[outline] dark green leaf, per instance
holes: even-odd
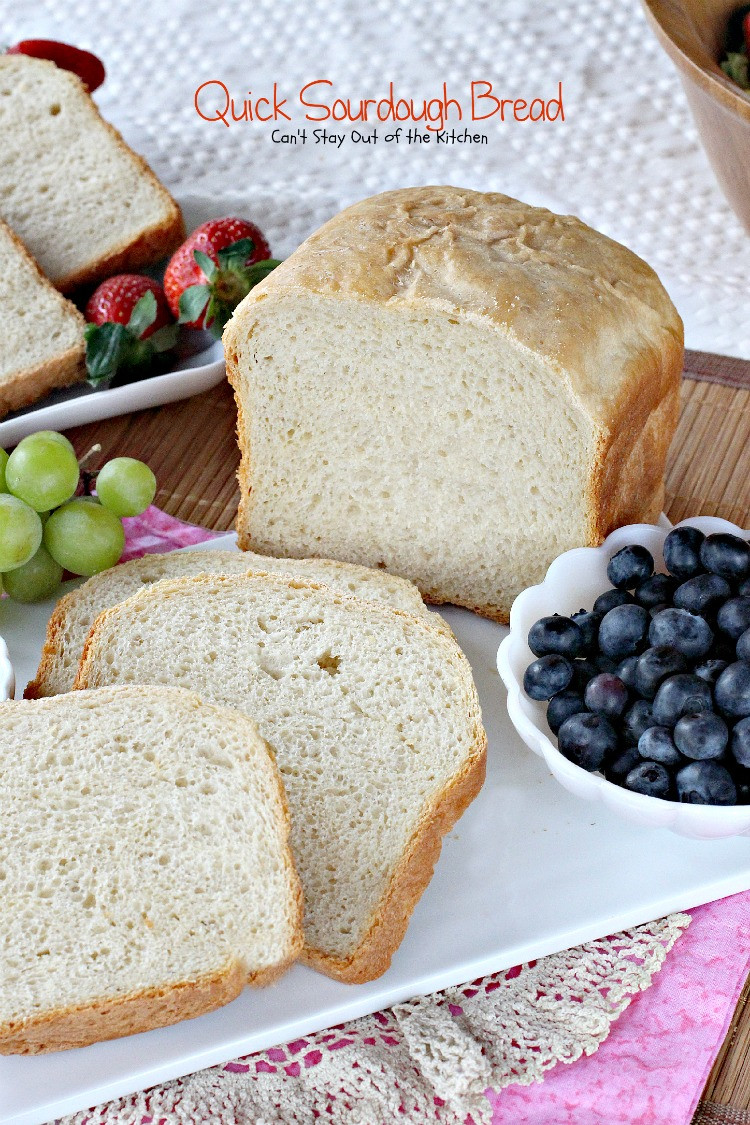
[[[187,288],[179,298],[179,314],[178,323],[186,324],[202,320],[203,314],[210,297],[210,291],[208,285],[195,285]]]
[[[277,266],[281,264],[280,260],[270,259],[265,259],[250,266],[247,271],[251,289],[253,287],[265,279]]]
[[[155,294],[149,290],[141,296],[133,308],[127,327],[137,340],[155,321],[157,314],[157,304]]]
[[[131,337],[126,326],[118,323],[106,322],[101,325],[88,325],[85,332],[86,346],[86,364],[89,383],[94,386],[100,386],[112,378],[128,353]]]
[[[155,352],[160,353],[170,351],[176,347],[179,333],[179,329],[177,324],[166,325],[159,329],[150,336],[147,341],[153,348]]]
[[[208,255],[203,252],[198,250],[194,250],[193,255],[196,262],[199,266],[208,280],[212,280],[217,271],[217,267],[214,261]]]
[[[248,238],[244,238],[218,251],[217,257],[221,268],[235,269],[243,266],[254,252],[255,245],[252,239]]]

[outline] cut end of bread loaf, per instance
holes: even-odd
[[[104,120],[78,77],[48,61],[21,55],[0,55],[0,119],[3,159],[0,163],[0,215],[14,229],[53,283],[63,292],[117,273],[153,264],[174,250],[184,237],[184,225],[179,207],[142,158],[131,150],[113,127]]]
[[[281,573],[325,584],[338,593],[383,603],[425,619],[435,626],[450,631],[437,614],[426,609],[418,590],[412,583],[385,572],[329,560],[311,559],[278,559],[247,552],[223,550],[195,550],[174,552],[135,559],[94,576],[77,589],[60,599],[49,621],[41,658],[35,679],[28,684],[24,693],[25,698],[37,698],[56,695],[72,690],[85,641],[96,617],[105,610],[119,603],[148,586],[166,579],[211,574]]]
[[[634,254],[577,221],[497,195],[438,187],[406,189],[374,197],[342,212],[317,232],[241,303],[224,334],[227,373],[237,398],[241,497],[237,526],[240,546],[274,554],[330,556],[399,573],[415,582],[427,601],[454,602],[504,622],[519,590],[541,580],[552,558],[571,547],[598,543],[618,524],[658,517],[666,452],[676,423],[682,354],[682,323],[653,271]]]
[[[4,901],[13,905],[0,914],[3,971],[0,977],[0,1053],[34,1053],[63,1049],[145,1030],[201,1014],[235,998],[247,983],[270,983],[294,961],[302,948],[300,887],[289,849],[288,811],[278,772],[252,722],[236,711],[215,708],[192,693],[169,688],[118,687],[33,702],[0,704],[0,807],[3,821],[0,860]]]
[[[0,306],[3,312],[3,328],[0,337],[0,417],[37,400],[53,389],[79,381],[85,377],[84,318],[75,306],[63,297],[41,272],[37,264],[14,232],[0,219]]]
[[[442,837],[480,789],[485,773],[486,739],[470,667],[452,636],[413,616],[281,575],[257,577],[199,577],[159,583],[100,615],[89,635],[75,687],[87,688],[116,683],[196,684],[204,698],[251,714],[274,753],[287,792],[292,825],[292,848],[305,896],[305,958],[317,968],[343,981],[365,981],[383,973],[401,940],[415,903],[430,880]]]

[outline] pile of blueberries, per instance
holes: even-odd
[[[529,631],[528,644],[536,657],[524,674],[524,689],[533,700],[548,700],[547,720],[563,756],[590,772],[597,771],[616,784],[641,794],[689,803],[723,805],[750,804],[750,544],[736,535],[721,533],[706,536],[693,527],[677,527],[665,539],[663,554],[668,573],[654,573],[654,557],[641,545],[627,545],[610,559],[607,572],[612,587],[597,598],[592,610],[541,618]]]

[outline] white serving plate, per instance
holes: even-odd
[[[11,447],[28,434],[43,429],[60,430],[179,400],[204,392],[220,382],[224,376],[224,360],[221,342],[204,333],[191,333],[194,350],[177,361],[173,370],[120,387],[97,391],[84,382],[56,391],[28,407],[13,413],[0,422],[0,447]],[[188,234],[204,221],[225,214],[221,200],[197,195],[179,199]]]
[[[523,688],[523,673],[534,658],[527,641],[530,628],[539,618],[557,613],[570,614],[581,608],[591,608],[597,596],[610,587],[606,572],[609,559],[624,546],[637,543],[646,547],[654,557],[657,571],[664,571],[663,543],[672,526],[663,516],[661,525],[629,525],[615,529],[600,546],[578,548],[565,552],[553,561],[542,583],[524,590],[516,599],[511,609],[510,632],[498,650],[498,669],[508,691],[508,710],[514,726],[527,746],[542,757],[557,780],[573,794],[586,800],[603,802],[618,815],[640,826],[669,829],[678,834],[699,839],[717,839],[750,833],[750,805],[726,807],[686,804],[659,799],[630,791],[609,781],[600,774],[588,772],[561,755],[546,719],[546,704],[530,699]],[[695,527],[706,535],[728,533],[747,538],[750,533],[718,517],[693,517],[675,525]]]
[[[750,840],[743,838],[719,841],[695,841],[627,824],[603,806],[581,801],[560,788],[541,758],[529,753],[509,721],[504,690],[496,669],[496,653],[506,629],[461,609],[443,611],[473,667],[489,739],[488,778],[483,791],[447,838],[433,880],[415,910],[408,932],[388,972],[377,981],[357,986],[340,984],[299,965],[266,991],[248,989],[233,1003],[215,1012],[174,1026],[69,1052],[32,1057],[0,1056],[0,1125],[33,1125],[348,1020],[400,1001],[499,970],[750,887]],[[20,693],[35,670],[52,602],[30,608],[5,601],[0,606],[0,633],[7,639]],[[232,547],[235,537],[228,536],[205,546]]]

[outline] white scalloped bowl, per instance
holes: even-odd
[[[14,698],[15,686],[15,680],[14,671],[9,656],[8,650],[4,640],[0,636],[0,702]]]
[[[642,826],[667,828],[680,835],[700,839],[715,839],[750,834],[750,805],[724,807],[686,804],[634,793],[580,767],[569,761],[558,751],[556,739],[546,722],[546,703],[531,700],[523,690],[523,678],[526,667],[534,658],[526,642],[530,628],[539,618],[556,613],[568,615],[582,608],[591,608],[596,597],[610,586],[606,574],[607,564],[612,555],[627,544],[642,544],[653,554],[657,570],[664,570],[662,548],[671,525],[664,518],[663,525],[628,525],[613,532],[600,547],[573,549],[559,556],[551,565],[543,582],[522,592],[513,603],[510,616],[510,632],[500,645],[497,661],[500,675],[508,691],[507,705],[511,720],[526,745],[543,757],[554,777],[570,792],[585,799],[601,801],[622,818]],[[730,532],[747,538],[750,533],[725,520],[713,517],[698,517],[685,520],[675,526],[693,526],[706,533]]]

